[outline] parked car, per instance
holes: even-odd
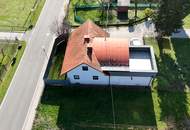
[[[143,45],[143,44],[140,39],[136,38],[132,38],[130,41],[130,45],[133,46],[139,46]]]

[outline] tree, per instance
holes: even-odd
[[[109,12],[109,7],[107,7],[111,4],[111,0],[98,0],[99,3],[101,7],[100,9],[102,14],[101,15],[101,22],[105,22],[106,21],[108,16],[107,17],[108,13],[107,15],[107,9]]]
[[[160,38],[164,36],[169,36],[178,29],[182,27],[183,23],[182,19],[183,13],[182,8],[182,4],[181,0],[161,0],[160,3],[160,5],[157,13],[154,17],[153,19],[155,24],[156,30],[158,33],[158,38]]]
[[[149,8],[153,7],[152,6],[152,4],[153,0],[146,0],[144,1],[150,4]]]
[[[57,35],[57,36],[62,38],[62,39],[66,41],[68,38],[71,31],[71,27],[69,23],[66,19],[63,19],[63,21],[59,23],[59,22],[57,19],[53,24],[51,30],[51,31]]]
[[[138,0],[135,0],[135,20],[137,17],[137,15],[138,11],[137,13],[138,7]]]

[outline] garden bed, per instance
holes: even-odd
[[[15,41],[0,41],[0,74],[0,104],[3,99],[4,95],[5,95],[8,88],[16,70],[21,58],[23,53],[24,53],[25,47],[26,46],[25,42]],[[18,49],[19,47],[20,45],[20,49]]]

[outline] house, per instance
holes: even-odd
[[[73,84],[82,84],[105,85],[116,85],[139,86],[150,86],[152,79],[156,76],[157,72],[157,68],[153,48],[150,46],[129,46],[128,39],[119,39],[109,37],[109,34],[89,20],[82,25],[73,31],[68,41],[66,49],[65,56],[62,67],[61,74],[62,75],[66,74],[67,79]]]

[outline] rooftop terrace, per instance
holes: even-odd
[[[157,70],[155,58],[154,53],[152,47],[148,46],[132,46],[128,49],[130,50],[129,59],[129,66],[103,66],[100,68],[104,71],[118,71],[122,72],[120,71],[135,72],[150,72],[154,71],[156,72]]]

